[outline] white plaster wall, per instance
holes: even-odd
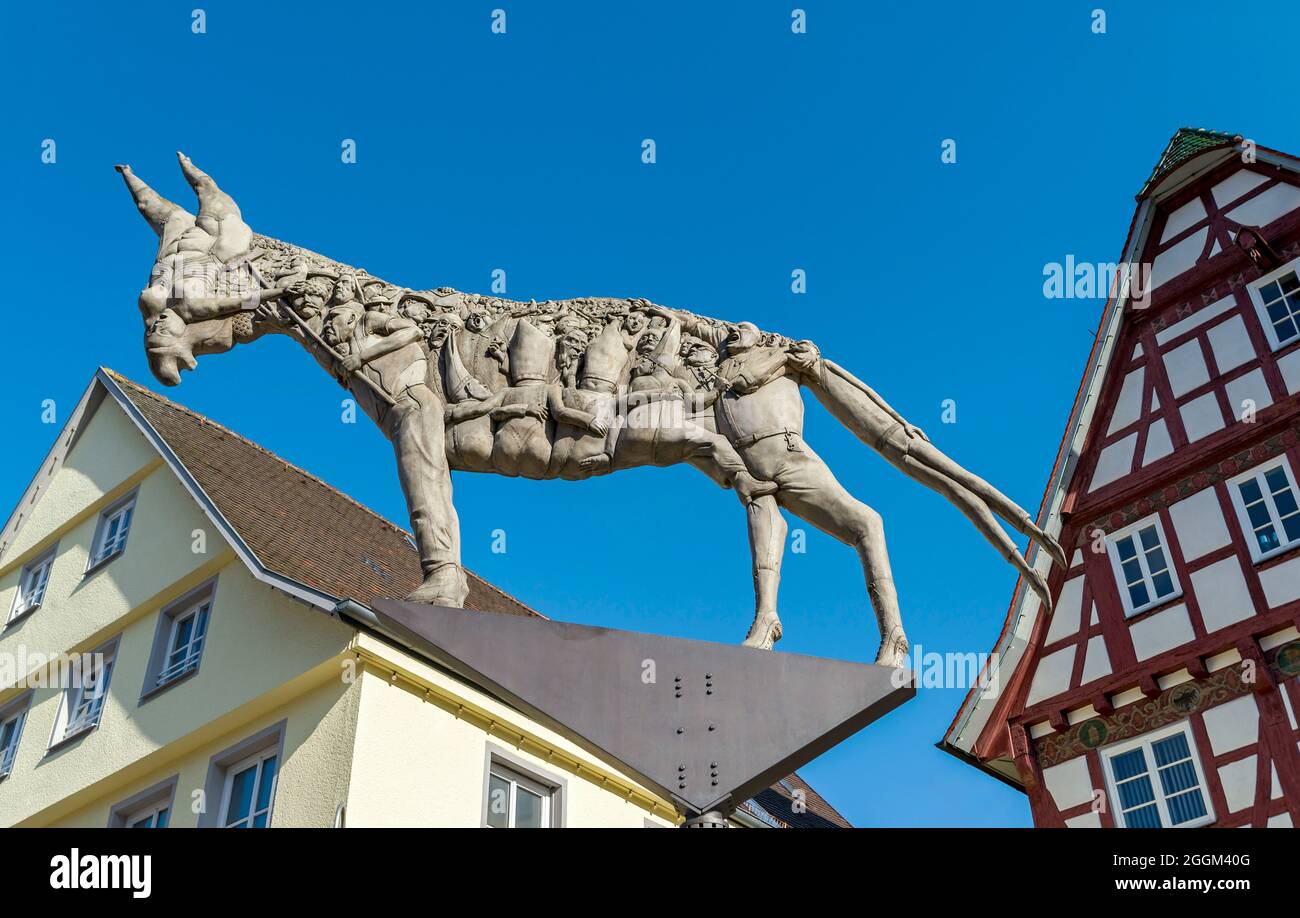
[[[1189,442],[1193,442],[1223,428],[1225,424],[1216,396],[1213,392],[1208,392],[1180,406],[1179,410]]]
[[[1217,205],[1222,208],[1232,203],[1248,191],[1267,180],[1264,175],[1244,169],[1240,169],[1214,186],[1211,191],[1213,197]]]
[[[1106,645],[1104,636],[1099,635],[1089,639],[1087,644],[1085,660],[1081,675],[1081,684],[1086,684],[1111,673],[1112,669]]]
[[[664,825],[669,823],[614,793],[509,744],[507,740],[493,736],[411,691],[405,683],[392,684],[367,671],[361,678],[362,690],[348,804],[349,826],[476,827],[482,825],[487,745],[492,744],[527,762],[533,770],[563,782],[565,789],[565,825],[572,827],[642,827],[647,818]],[[541,736],[550,732],[512,711],[511,716]]]
[[[1163,357],[1169,384],[1175,396],[1180,396],[1209,381],[1208,370],[1199,340],[1194,339],[1163,353]]]
[[[1255,754],[1220,767],[1218,771],[1230,814],[1238,812],[1253,805],[1255,792],[1257,762]]]
[[[1203,202],[1198,198],[1193,198],[1170,213],[1167,219],[1161,239],[1162,243],[1176,236],[1207,217]]]
[[[1217,756],[1248,745],[1258,742],[1259,710],[1253,695],[1245,695],[1209,709],[1203,715],[1213,754]]]
[[[49,823],[58,827],[105,827],[113,806],[175,775],[178,779],[169,825],[178,828],[197,826],[204,799],[194,793],[204,789],[211,759],[238,743],[284,720],[285,726],[283,757],[272,806],[272,827],[332,827],[337,806],[346,800],[359,684],[346,685],[336,678],[321,682],[291,700],[208,737],[193,746],[176,745],[162,750],[128,774],[89,791],[93,798]],[[209,801],[213,808],[221,801]]]
[[[1159,418],[1152,422],[1149,427],[1143,453],[1142,464],[1147,465],[1164,457],[1173,452],[1173,447],[1164,418]]]
[[[1194,636],[1186,606],[1181,603],[1134,623],[1129,627],[1137,659],[1144,660],[1193,640]]]
[[[1252,616],[1255,611],[1240,564],[1235,556],[1231,556],[1190,574],[1192,584],[1207,631],[1212,632]]]
[[[1069,682],[1075,654],[1075,647],[1071,646],[1040,658],[1027,698],[1027,704],[1032,705],[1046,698],[1052,697],[1069,689]]]
[[[1150,284],[1153,289],[1193,267],[1204,249],[1208,230],[1201,229],[1157,256],[1152,266]]]
[[[1106,447],[1100,453],[1090,486],[1090,491],[1095,490],[1131,472],[1133,457],[1137,439],[1137,433],[1133,433]]]
[[[1288,184],[1278,184],[1268,189],[1229,212],[1227,216],[1238,223],[1263,227],[1300,206],[1300,190]]]
[[[1191,561],[1231,543],[1231,539],[1216,493],[1213,488],[1207,488],[1169,506],[1171,517],[1185,560]]]
[[[1058,809],[1065,809],[1091,801],[1093,797],[1093,788],[1085,756],[1078,756],[1059,764],[1043,769],[1044,783]]]
[[[1235,315],[1209,330],[1207,334],[1219,372],[1225,373],[1254,359],[1256,354],[1247,332],[1243,319],[1240,315]]]
[[[1300,350],[1294,350],[1277,359],[1277,364],[1289,394],[1295,394],[1300,391]]]
[[[1052,643],[1077,632],[1080,628],[1081,598],[1085,578],[1081,575],[1068,580],[1063,584],[1054,609],[1046,638],[1046,643]]]
[[[1112,433],[1138,420],[1141,414],[1144,371],[1141,367],[1125,375],[1107,433]]]
[[[1248,409],[1259,411],[1271,404],[1273,400],[1261,369],[1257,368],[1225,384],[1225,391],[1236,419],[1243,420]]]
[[[1259,572],[1260,582],[1271,609],[1300,598],[1300,556]]]

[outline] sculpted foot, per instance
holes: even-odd
[[[775,612],[757,615],[746,638],[742,643],[742,646],[765,650],[771,650],[776,642],[781,638],[783,631],[781,623]]]
[[[1053,605],[1046,577],[1038,571],[1031,569],[1027,577],[1030,588],[1038,595],[1042,604],[1044,612],[1049,613],[1052,611]]]
[[[732,484],[743,504],[747,506],[758,498],[777,491],[778,486],[775,482],[759,480],[746,472],[739,472],[733,477]]]
[[[1040,531],[1040,535],[1035,540],[1050,556],[1057,565],[1063,570],[1067,570],[1069,566],[1067,557],[1060,543],[1054,538],[1046,533]]]
[[[579,466],[582,470],[596,474],[600,474],[609,471],[611,457],[606,452],[595,456],[589,457],[584,459],[579,462]]]
[[[890,629],[889,633],[883,639],[875,661],[876,664],[896,668],[901,668],[906,664],[910,646],[908,641],[901,627],[897,626]]]
[[[1068,559],[1062,547],[1058,541],[1036,525],[1033,520],[1026,514],[1017,528],[1040,546],[1062,570],[1068,569]]]
[[[405,601],[459,608],[463,607],[467,589],[465,579],[459,568],[448,566],[429,573],[421,585],[405,597]]]

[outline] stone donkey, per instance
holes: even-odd
[[[1020,506],[942,453],[866,384],[820,354],[815,345],[760,331],[753,324],[721,322],[637,299],[593,298],[526,303],[441,289],[412,291],[303,249],[251,232],[235,201],[180,153],[181,170],[199,198],[197,216],[160,196],[124,165],[117,168],[160,243],[149,283],[139,297],[150,369],[163,384],[176,385],[202,354],[219,353],[268,333],[289,334],[341,383],[392,443],[425,580],[407,599],[459,608],[467,594],[450,473],[452,469],[541,478],[583,478],[637,466],[689,463],[739,495],[747,516],[756,597],[755,614],[745,645],[769,649],[781,635],[777,596],[786,529],[782,508],[852,547],[859,556],[882,641],[876,662],[899,667],[908,653],[880,516],[842,487],[826,464],[802,438],[805,388],[843,424],[900,471],[952,501],[1050,607],[1045,577],[1028,563],[999,523],[999,517],[1065,565],[1062,549]]]

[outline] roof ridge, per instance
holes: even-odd
[[[124,385],[139,393],[180,412],[203,424],[211,426],[283,465],[319,487],[342,499],[408,540],[413,539],[412,533],[326,481],[274,452],[204,415],[140,384],[105,365],[101,370],[116,382]],[[501,596],[542,618],[549,618],[522,600],[466,567],[465,571],[478,579],[482,584]]]

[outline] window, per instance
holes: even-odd
[[[63,706],[56,727],[52,745],[56,745],[98,727],[108,694],[115,661],[116,641],[81,657],[73,669],[72,682],[65,690]]]
[[[222,828],[265,828],[269,823],[279,757],[277,748],[256,754],[236,763],[228,768],[220,811]]]
[[[18,589],[9,618],[11,622],[35,610],[43,600],[56,551],[56,546],[23,567],[20,575]]]
[[[557,827],[561,821],[563,790],[563,782],[535,772],[524,763],[516,760],[503,751],[489,747],[488,753],[483,826],[494,828],[546,828]]]
[[[1108,539],[1108,546],[1113,568],[1127,615],[1131,616],[1180,594],[1180,588],[1167,551],[1162,526],[1158,518],[1154,516],[1112,534]]]
[[[199,816],[199,827],[265,828],[270,825],[284,752],[283,747],[287,721],[283,720],[225,750],[211,760],[203,791],[209,804]]]
[[[167,828],[171,805],[165,804],[148,807],[128,815],[125,820],[125,828]]]
[[[1297,276],[1296,261],[1263,277],[1249,286],[1250,294],[1270,342],[1274,350],[1300,339],[1300,280]]]
[[[1286,461],[1278,459],[1229,481],[1229,490],[1254,560],[1259,561],[1280,553],[1300,543],[1300,507],[1297,503],[1297,490],[1294,477]]]
[[[135,499],[134,493],[103,512],[100,518],[92,544],[88,571],[106,563],[124,550],[132,519]]]
[[[0,711],[0,779],[8,776],[12,770],[32,695],[30,691]]]
[[[1102,750],[1117,823],[1126,828],[1194,827],[1213,822],[1213,815],[1208,809],[1204,776],[1194,750],[1187,722]]]
[[[176,788],[180,775],[174,775],[166,780],[149,788],[114,806],[110,811],[108,824],[108,828],[166,828],[170,825]]]
[[[215,583],[213,579],[165,607],[160,613],[141,698],[142,701],[159,691],[178,682],[197,671],[204,646],[214,599]]]

